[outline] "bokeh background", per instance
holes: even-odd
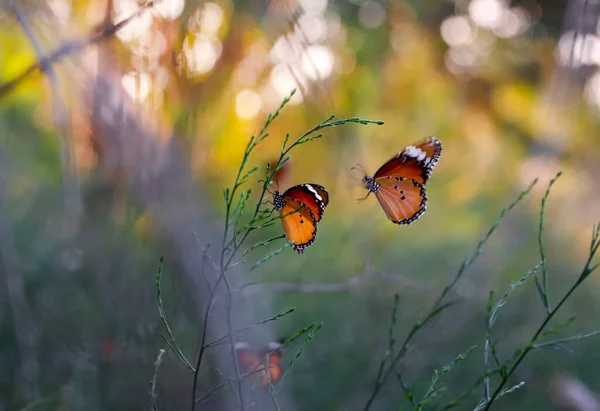
[[[540,260],[537,244],[540,200],[551,177],[564,170],[549,199],[545,235],[553,302],[577,277],[587,256],[592,226],[599,218],[600,45],[598,1],[420,0],[158,1],[142,12],[136,0],[2,1],[0,15],[0,410],[115,410],[148,409],[150,382],[158,349],[166,347],[156,301],[155,275],[160,255],[164,255],[163,295],[167,316],[184,352],[194,358],[203,326],[202,315],[206,301],[203,247],[218,253],[224,218],[223,189],[233,183],[246,143],[294,87],[298,91],[248,163],[262,166],[276,158],[286,131],[297,136],[330,115],[384,120],[385,126],[350,125],[325,131],[324,138],[297,148],[279,181],[280,188],[311,181],[325,186],[332,196],[316,241],[301,257],[289,248],[251,273],[249,266],[282,243],[253,254],[232,276],[238,286],[253,283],[237,293],[236,325],[247,325],[296,306],[295,313],[246,334],[257,346],[316,322],[324,325],[288,374],[280,396],[281,409],[316,410],[362,410],[388,343],[388,325],[395,292],[400,294],[397,333],[399,339],[429,308],[436,295],[506,205],[537,177],[541,181],[505,221],[450,297],[459,302],[419,334],[398,369],[422,393],[434,372],[473,344],[479,348],[445,379],[452,397],[463,390],[482,373],[486,305],[490,289],[500,293]],[[598,339],[572,343],[571,350],[533,351],[514,377],[526,386],[496,403],[495,409],[600,409],[594,393],[600,393]],[[402,147],[428,135],[438,135],[445,149],[428,186],[429,206],[425,215],[411,226],[391,225],[373,197],[358,203],[365,192],[351,167],[360,162],[371,173]],[[496,330],[500,355],[508,358],[517,346],[528,340],[545,314],[532,281],[503,308]],[[191,375],[168,350],[158,375],[158,409],[189,409]],[[597,275],[567,303],[557,321],[578,317],[563,335],[598,327]],[[222,356],[213,350],[199,384],[203,392],[220,383]],[[404,394],[392,378],[373,406],[379,410],[397,409]],[[50,70],[17,78],[31,64],[59,48],[64,52]],[[582,402],[593,408],[566,408],[564,398],[580,388],[590,395]],[[282,233],[276,224],[252,235],[256,241]],[[134,18],[115,33],[101,30],[134,14]],[[473,409],[482,393],[478,392],[457,409]],[[216,315],[211,333],[217,338],[224,319]],[[201,409],[225,409],[218,399]],[[298,346],[283,353],[289,360]]]

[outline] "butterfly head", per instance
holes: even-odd
[[[362,180],[366,189],[369,190],[369,195],[371,192],[375,192],[379,189],[380,185],[375,181],[375,178],[365,175]]]
[[[368,198],[371,193],[375,192],[379,189],[380,185],[376,183],[375,179],[365,174],[361,180],[364,185],[364,186],[368,191],[365,197],[358,199],[359,202],[361,202]]]

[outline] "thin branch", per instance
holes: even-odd
[[[189,362],[177,344],[174,336],[166,318],[164,313],[162,297],[161,285],[162,271],[164,260],[163,256],[161,256],[156,276],[157,296],[158,305],[159,313],[161,319],[169,335],[170,343],[171,344],[167,343],[177,357],[193,372],[195,372],[194,368]]]
[[[360,286],[366,283],[370,283],[374,280],[379,279],[391,282],[401,288],[409,288],[427,291],[431,291],[433,288],[417,280],[395,274],[381,273],[370,269],[362,273],[341,282],[333,283],[253,283],[243,286],[240,290],[243,295],[250,295],[263,292],[286,292],[309,293],[332,293],[343,292]]]
[[[197,402],[196,397],[198,380],[199,376],[200,368],[206,348],[207,348],[206,341],[207,337],[208,323],[211,311],[215,301],[215,292],[217,288],[219,282],[220,276],[219,278],[213,287],[209,287],[209,299],[204,314],[203,330],[202,333],[201,342],[193,375],[192,394],[192,403],[191,407],[192,411],[194,411]]]
[[[46,56],[31,64],[21,73],[11,80],[0,85],[0,99],[6,95],[25,79],[32,74],[38,71],[46,71],[48,66],[60,60],[69,55],[77,53],[91,45],[99,42],[116,34],[122,28],[139,16],[147,9],[154,5],[156,1],[152,0],[144,4],[135,12],[130,16],[115,24],[103,27],[96,33],[90,35],[86,38],[82,40],[74,40],[66,42],[50,53]]]
[[[510,368],[502,377],[502,379],[489,401],[486,401],[484,409],[487,411],[498,397],[503,393],[505,393],[504,388],[508,381],[520,364],[531,350],[535,348],[538,339],[542,334],[548,324],[554,316],[577,288],[582,284],[595,268],[591,266],[593,260],[598,250],[600,243],[598,235],[600,231],[594,228],[590,249],[590,253],[580,276],[562,298],[556,306],[546,317],[536,331],[528,344],[523,348]],[[589,336],[596,335],[591,333]]]
[[[536,278],[536,285],[547,313],[552,311],[548,295],[547,278],[547,267],[544,242],[543,239],[544,219],[546,203],[551,191],[553,185],[562,174],[561,170],[550,182],[544,195],[541,201],[541,206],[538,236],[538,244],[541,258],[542,278],[542,282],[541,287]]]
[[[293,313],[297,308],[293,307],[283,312],[269,318],[262,320],[250,325],[241,328],[235,331],[236,333],[240,333],[247,330],[269,322],[276,321],[289,314]],[[206,348],[208,348],[220,344],[225,341],[229,337],[226,335],[219,338],[209,343],[205,344]]]
[[[160,348],[157,358],[155,362],[155,366],[153,376],[151,382],[150,397],[151,395],[151,406],[153,411],[157,411],[156,402],[158,395],[156,389],[156,381],[160,365],[161,365],[163,354],[164,356],[165,350]]]
[[[509,212],[530,192],[538,180],[536,178],[512,203],[502,209],[499,217],[486,233],[479,241],[471,255],[464,259],[456,274],[450,278],[449,282],[435,301],[431,310],[424,319],[415,323],[407,335],[399,351],[391,362],[386,372],[379,373],[373,390],[365,405],[364,410],[368,411],[371,407],[376,397],[389,377],[394,371],[396,366],[406,353],[410,342],[415,336],[425,325],[436,317],[446,308],[451,304],[445,303],[444,302],[448,294],[465,272],[468,267],[474,263],[481,253],[484,245],[499,226],[508,212]]]

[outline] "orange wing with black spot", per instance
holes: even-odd
[[[323,215],[323,214],[329,203],[329,195],[325,188],[316,184],[302,184],[290,188],[284,192],[283,197],[285,199],[289,198],[297,201],[303,204],[309,208],[315,218],[316,222],[320,221]]]
[[[442,146],[440,140],[435,137],[429,137],[406,147],[395,156],[378,169],[373,177],[365,175],[363,179],[366,189],[375,194],[387,217],[396,224],[410,224],[416,220],[426,211],[427,201],[427,194],[425,186],[429,180],[430,176],[442,153]]]
[[[284,207],[279,211],[282,218],[282,223],[285,235],[287,240],[293,243],[293,247],[299,254],[303,253],[305,248],[311,245],[315,240],[317,232],[317,223],[315,218],[310,209],[303,204],[295,200],[288,198]]]
[[[435,137],[429,137],[406,147],[377,170],[374,176],[375,180],[392,177],[399,177],[407,179],[411,179],[424,186],[427,184],[432,172],[440,157],[442,152],[442,146],[440,140]]]
[[[388,218],[396,224],[405,225],[409,224],[416,220],[426,211],[427,197],[426,190],[422,185],[411,179],[402,179],[398,177],[387,180],[381,184],[375,194]]]
[[[286,239],[293,244],[294,249],[301,255],[308,246],[314,242],[317,232],[317,224],[321,219],[326,208],[329,202],[329,196],[324,187],[314,184],[302,184],[290,188],[282,194],[275,192],[273,202],[274,206],[279,212],[282,219],[282,223]]]

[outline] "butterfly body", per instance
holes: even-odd
[[[425,187],[441,155],[442,147],[440,140],[435,137],[430,137],[406,147],[379,168],[373,177],[366,175],[361,180],[368,191],[367,197],[373,192],[387,216],[393,223],[403,225],[410,224],[420,217],[426,210],[427,202],[427,194]]]
[[[285,235],[287,240],[293,243],[293,249],[301,255],[306,248],[314,242],[317,232],[317,224],[321,219],[326,208],[329,202],[329,194],[325,188],[316,184],[301,184],[290,188],[282,193],[275,191],[273,195],[273,206],[280,214]]]

